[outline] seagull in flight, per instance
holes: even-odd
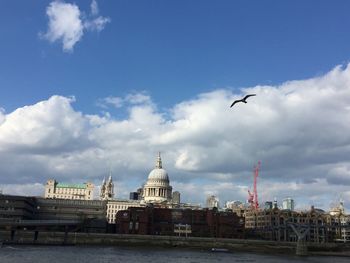
[[[232,103],[230,107],[233,107],[236,103],[240,102],[247,103],[246,99],[247,101],[247,97],[248,98],[252,96],[256,96],[256,94],[248,94],[250,95],[246,95],[243,99],[237,100],[236,100]]]

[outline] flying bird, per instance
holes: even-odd
[[[233,107],[236,103],[240,102],[247,103],[246,99],[247,101],[247,97],[248,98],[252,96],[256,96],[256,94],[248,94],[250,95],[246,95],[243,99],[237,100],[236,100],[232,103],[230,107]]]

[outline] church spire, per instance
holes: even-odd
[[[158,154],[156,162],[156,167],[157,169],[161,169],[162,167],[162,163],[160,153],[159,151]]]
[[[108,183],[111,183],[112,181],[112,172],[111,167],[109,173]]]
[[[103,179],[100,191],[100,197],[103,201],[105,195],[106,189],[106,181],[104,176],[104,179]]]

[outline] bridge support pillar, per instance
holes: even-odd
[[[34,233],[34,237],[33,241],[36,242],[38,238],[39,232],[37,229]]]
[[[296,251],[296,255],[299,256],[306,256],[308,255],[308,251],[306,243],[302,241],[297,241]]]
[[[14,241],[15,237],[16,230],[15,229],[11,229],[11,241]]]
[[[65,232],[64,236],[63,245],[66,245],[67,244],[68,234],[68,226],[65,226]]]

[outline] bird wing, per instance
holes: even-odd
[[[231,105],[230,107],[234,106],[235,104],[242,101],[243,100],[235,100]]]
[[[242,99],[245,100],[250,97],[252,96],[256,96],[256,94],[251,94],[247,95]]]

